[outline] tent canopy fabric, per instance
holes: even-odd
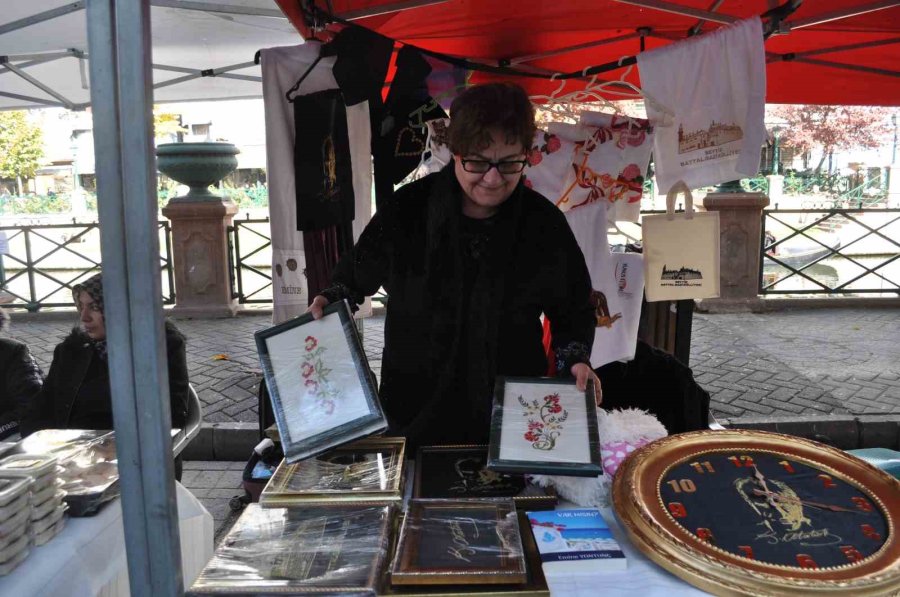
[[[637,54],[641,48],[640,28],[645,32],[644,49],[649,50],[686,38],[690,29],[703,33],[735,20],[765,13],[783,3],[770,0],[591,0],[525,0],[517,3],[501,0],[275,0],[305,38],[329,33],[310,28],[309,7],[341,17],[398,41],[445,54],[530,70],[548,76],[555,72],[572,72]],[[767,103],[900,105],[900,1],[842,0],[793,0],[800,5],[779,24],[778,31],[767,40],[768,68]],[[533,94],[551,93],[559,84],[545,79],[514,77]],[[619,79],[625,69],[615,69],[600,76],[604,80]],[[498,79],[498,75],[477,73],[472,81]],[[639,86],[639,73],[634,68],[627,80]],[[570,92],[584,84],[572,81],[565,89]]]
[[[154,99],[155,103],[262,97],[260,66],[254,64],[254,53],[262,47],[299,44],[303,41],[272,0],[151,0]],[[59,106],[82,109],[90,103],[85,0],[16,0],[3,2],[0,14],[0,64],[0,92],[0,110]]]

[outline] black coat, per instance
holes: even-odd
[[[54,428],[64,429],[70,427],[70,421],[78,418],[79,403],[76,399],[80,388],[85,381],[93,360],[99,358],[88,336],[76,328],[56,347],[48,375],[40,392],[21,427],[23,436],[41,429]],[[183,428],[186,420],[188,399],[188,376],[184,337],[172,323],[166,322],[165,330],[169,383],[172,428]],[[108,400],[109,412],[97,416],[87,425],[79,423],[79,428],[100,429],[113,429],[111,395]],[[105,361],[100,365],[104,370],[107,366]]]
[[[42,386],[41,371],[25,344],[8,338],[0,338],[0,440],[18,432],[20,423]]]
[[[357,304],[383,286],[387,294],[380,396],[394,434],[405,435],[411,445],[452,441],[487,442],[494,375],[545,376],[549,367],[542,342],[542,312],[551,320],[554,347],[561,358],[559,369],[564,375],[575,362],[588,362],[594,331],[593,309],[589,303],[590,281],[584,257],[561,212],[553,204],[521,183],[498,211],[483,259],[484,273],[472,279],[464,253],[461,208],[462,194],[451,164],[443,170],[405,186],[371,220],[351,253],[344,256],[333,274],[334,285],[323,294],[332,301],[343,298]]]

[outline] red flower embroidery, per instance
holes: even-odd
[[[305,380],[305,385],[311,389],[309,390],[313,393],[317,393],[318,389],[318,383],[316,380],[310,379]]]
[[[530,189],[533,189],[533,184],[529,179],[525,178],[523,180],[524,187],[525,186]]]
[[[311,351],[316,347],[318,342],[316,338],[312,336],[307,336],[305,340],[305,347],[306,351]]]
[[[562,411],[562,407],[558,404],[553,404],[548,407],[548,412],[553,414],[558,413]]]
[[[555,404],[558,404],[560,399],[559,394],[550,394],[552,395],[545,396],[544,399],[545,402],[551,402]]]
[[[305,362],[301,366],[301,371],[304,378],[307,378],[315,372],[314,366],[311,363]]]
[[[528,152],[527,158],[526,158],[529,166],[536,166],[541,163],[542,159],[542,153],[537,148],[533,148],[532,150]]]
[[[546,140],[546,148],[548,154],[553,153],[557,151],[561,148],[561,142],[559,138],[555,135],[549,135]]]
[[[630,181],[635,179],[641,176],[641,172],[639,167],[635,164],[632,163],[625,167],[622,172],[620,176],[625,179]]]
[[[531,432],[527,432],[524,436],[524,437],[527,441],[532,442],[536,441],[539,439],[539,435],[537,435]]]

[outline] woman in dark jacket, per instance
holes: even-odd
[[[0,338],[0,441],[19,433],[20,422],[25,415],[34,398],[41,389],[42,382],[40,369],[25,344],[8,338]],[[8,326],[9,316],[4,310],[0,309],[0,332],[5,332]]]
[[[106,331],[103,310],[103,295],[101,275],[97,274],[73,288],[73,297],[79,312],[81,325],[73,330],[55,349],[49,373],[29,415],[22,425],[22,436],[44,428],[95,429],[113,429],[112,405],[107,357]],[[169,321],[165,327],[172,426],[179,429],[185,425],[189,390],[184,337]]]

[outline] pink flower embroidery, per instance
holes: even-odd
[[[536,148],[535,148],[528,152],[527,158],[528,165],[532,167],[536,166],[541,163],[542,159],[542,153]]]
[[[305,340],[305,347],[306,351],[311,351],[316,348],[318,342],[316,338],[312,336],[307,336]]]
[[[564,428],[563,424],[567,419],[568,413],[559,405],[560,397],[558,393],[544,396],[542,400],[534,399],[527,401],[521,396],[517,398],[524,410],[522,415],[528,418],[527,423],[527,429],[523,434],[524,439],[532,444],[533,449],[549,451],[554,449],[557,440]]]
[[[311,363],[305,362],[301,366],[301,371],[304,378],[307,378],[315,372],[314,366]]]
[[[317,393],[318,389],[318,383],[316,380],[310,379],[305,380],[305,385],[309,388],[312,393]]]

